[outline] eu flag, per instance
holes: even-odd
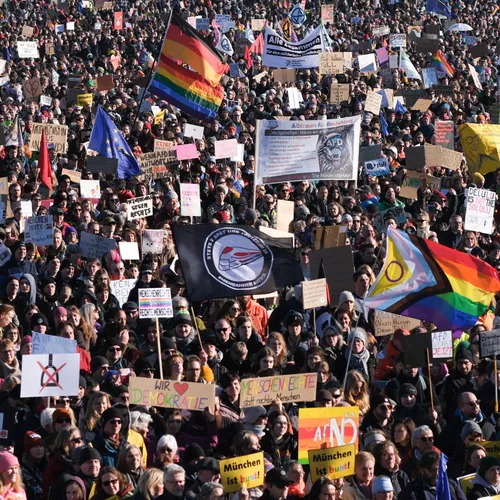
[[[379,117],[381,125],[382,134],[385,136],[389,135],[388,134],[388,124],[384,115],[381,111],[379,114]]]
[[[451,16],[451,8],[445,1],[437,0],[427,0],[426,9],[427,12],[432,12],[439,15],[443,16],[450,20]]]
[[[441,453],[440,458],[438,478],[436,488],[436,499],[443,500],[451,500],[451,496],[446,468],[448,461],[448,457],[443,453]]]
[[[97,152],[101,156],[108,158],[118,158],[117,178],[127,179],[140,174],[140,167],[128,144],[123,136],[116,126],[103,109],[99,106],[89,142],[89,148]]]
[[[407,113],[407,109],[403,106],[399,100],[397,100],[395,108],[395,112]]]

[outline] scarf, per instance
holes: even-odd
[[[495,495],[500,493],[500,484],[496,486],[490,484],[482,477],[478,474],[476,474],[476,475],[472,482],[481,486],[483,486],[487,488],[489,492],[493,493]]]
[[[361,371],[365,376],[368,381],[369,377],[369,373],[367,364],[370,357],[369,351],[365,348],[362,352],[358,354],[354,353],[351,353],[350,358],[350,362],[348,367],[348,371],[355,369]],[[346,360],[349,360],[350,347],[345,350],[345,356]]]

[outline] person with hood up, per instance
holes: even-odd
[[[467,500],[474,500],[485,497],[495,496],[500,494],[500,459],[493,456],[486,456],[481,460],[475,477],[472,481],[473,487],[467,492]]]
[[[266,431],[267,417],[267,413],[266,409],[262,406],[255,406],[244,408],[243,411],[245,416],[243,421],[246,429],[247,430],[252,432],[260,439],[265,435]]]
[[[87,496],[87,490],[84,483],[82,479],[76,476],[70,476],[66,477],[64,479],[62,490],[63,491],[62,500],[86,500]]]
[[[203,349],[206,354],[207,358],[207,362],[206,363],[212,371],[215,383],[217,384],[221,375],[227,372],[227,368],[221,364],[223,357],[222,351],[217,348],[218,340],[216,335],[212,331],[206,330],[201,334]],[[202,368],[203,371],[203,365]]]

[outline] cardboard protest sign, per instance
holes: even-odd
[[[404,316],[393,314],[385,311],[375,310],[374,313],[374,320],[375,336],[381,336],[392,335],[398,329],[404,329],[411,330],[420,326],[422,326],[420,320],[415,319]]]
[[[308,281],[304,281],[301,283],[302,287],[302,301],[304,310],[327,306],[328,304],[327,295],[327,285],[326,278],[317,279]]]
[[[50,42],[46,42],[45,45],[45,49],[46,55],[52,56],[50,55],[55,55],[55,48],[54,43]]]
[[[344,61],[342,53],[334,52],[324,52],[319,54],[319,72],[323,75],[335,75],[340,74],[344,72]]]
[[[37,332],[32,332],[32,354],[73,354],[77,352],[77,341],[74,339],[67,339],[65,338],[47,334],[41,334]]]
[[[28,38],[33,36],[34,32],[34,28],[30,26],[24,25],[22,31],[22,36]]]
[[[151,196],[144,196],[127,200],[127,220],[134,220],[140,218],[148,217],[153,215],[153,202]]]
[[[332,83],[330,89],[330,104],[340,104],[344,101],[349,100],[350,96],[350,84],[340,84]]]
[[[432,103],[433,102],[432,100],[419,98],[411,108],[414,110],[423,112],[427,111],[429,107]]]
[[[173,309],[170,289],[166,288],[152,288],[148,289],[139,289],[139,318],[169,318],[173,317]]]
[[[354,474],[354,458],[356,454],[356,447],[353,443],[349,445],[340,446],[333,448],[323,448],[308,451],[309,462],[311,473],[311,481],[314,482],[324,476],[332,479],[336,479],[348,476]]]
[[[25,97],[27,101],[36,100],[40,97],[43,93],[39,77],[33,77],[23,82],[23,92]]]
[[[252,18],[251,21],[251,27],[252,31],[261,31],[264,29],[266,22],[266,20],[264,19],[260,19]]]
[[[100,259],[106,253],[111,250],[116,249],[117,245],[115,240],[111,238],[106,238],[93,234],[86,232],[82,232],[80,240],[80,249],[82,256],[89,258],[90,257],[96,257]]]
[[[164,247],[164,230],[160,229],[158,230],[146,229],[142,236],[142,250],[143,254],[147,253],[158,254],[162,254]]]
[[[264,484],[265,475],[264,464],[264,456],[263,452],[226,459],[220,461],[221,484],[225,493],[232,493],[240,491],[244,483],[247,488],[254,488]]]
[[[278,398],[284,403],[291,402],[310,401],[314,401],[316,397],[316,393],[317,373],[308,373],[306,374],[282,375],[269,377],[251,378],[246,378],[241,381],[240,403],[241,408],[270,405]]]
[[[134,287],[138,279],[125,279],[123,280],[114,280],[110,281],[111,292],[117,299],[119,303],[120,307],[126,302],[128,301],[129,293]]]
[[[379,94],[373,91],[368,91],[365,103],[365,112],[369,112],[377,116],[379,115],[382,102],[382,95]]]
[[[170,150],[174,150],[174,143],[171,141],[155,139],[154,144],[154,152]]]
[[[490,235],[493,230],[493,220],[497,194],[492,191],[473,187],[469,187],[468,191],[464,229],[467,231],[476,231]]]
[[[433,359],[449,359],[453,358],[453,344],[452,331],[450,330],[448,331],[443,331],[431,332],[432,356]]]
[[[7,195],[8,193],[8,186],[9,188],[8,181],[8,177],[3,177],[1,178],[0,179],[0,195]]]
[[[215,158],[217,159],[230,158],[236,156],[237,152],[237,139],[227,139],[229,140],[215,141]]]
[[[480,333],[480,354],[482,358],[487,357],[493,357],[500,353],[500,329],[497,329]]]
[[[79,184],[81,181],[81,172],[68,169],[62,169],[62,175],[66,175],[69,177],[71,182],[74,183]]]
[[[143,154],[137,158],[139,164],[141,168],[141,175],[144,177],[151,177],[155,179],[159,177],[163,177],[168,171],[168,164],[177,161],[178,157],[177,153],[175,149],[170,149],[166,150],[161,150]],[[195,144],[189,144],[188,146],[196,148]]]
[[[182,382],[177,382],[169,380],[162,380],[138,377],[131,377],[129,382],[130,404],[135,405],[154,406],[164,408],[168,408],[183,409],[193,411],[203,411],[208,407],[213,409],[215,405],[215,384],[209,384]]]
[[[24,242],[31,242],[38,246],[45,246],[52,245],[53,241],[53,215],[47,216],[39,216],[31,217],[26,220]]]
[[[316,250],[320,249],[343,246],[346,245],[347,234],[347,230],[346,226],[338,225],[332,226],[318,226],[314,238],[314,247]]]
[[[105,91],[110,90],[115,88],[114,82],[113,75],[104,75],[102,76],[97,77],[97,87],[98,91]]]
[[[36,41],[17,41],[17,49],[18,57],[22,59],[24,58],[28,58],[39,59],[39,53],[38,46]]]
[[[424,185],[432,191],[439,189],[440,183],[440,179],[424,173],[425,172],[408,171],[402,183],[400,191],[400,195],[405,198],[413,199],[417,199],[418,195],[418,189],[424,187]]]
[[[204,127],[190,124],[186,123],[184,126],[184,136],[187,137],[191,137],[195,139],[199,140],[203,139]]]
[[[369,161],[364,163],[365,173],[370,176],[374,176],[376,177],[380,176],[389,175],[390,171],[388,160],[387,158],[378,158],[380,159]]]
[[[288,83],[292,82],[292,83],[296,81],[296,70],[291,68],[285,69],[276,68],[274,69],[273,70],[273,77],[275,82]]]
[[[283,200],[277,199],[277,218],[276,229],[280,231],[289,232],[291,223],[294,219],[294,210],[295,206],[293,201]]]
[[[118,158],[108,158],[100,156],[87,156],[87,170],[94,173],[101,173],[104,175],[115,175],[117,171],[118,163]]]
[[[136,261],[140,260],[139,249],[137,241],[131,242],[121,241],[118,243],[120,255],[123,260],[136,260]]]
[[[201,216],[200,184],[182,183],[180,184],[181,198],[181,216],[197,217]]]
[[[76,353],[74,354],[57,354],[23,355],[22,364],[21,391],[21,398],[57,396],[78,396],[79,388],[80,364],[80,354]]]
[[[33,127],[30,139],[31,148],[36,151],[39,150],[41,138],[42,130],[45,130],[47,145],[54,145],[55,152],[63,154],[67,153],[67,142],[68,126],[64,125],[43,124],[39,123],[33,123]]]
[[[356,405],[351,407],[315,408],[299,408],[299,427],[298,436],[299,442],[298,461],[302,464],[308,464],[309,460],[308,451],[323,448],[331,448],[340,446],[353,444],[357,447],[359,439],[359,409]]]
[[[333,24],[334,20],[334,5],[332,4],[329,4],[325,5],[321,5],[321,19],[324,23],[328,22],[332,24]]]

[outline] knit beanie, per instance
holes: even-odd
[[[460,348],[459,350],[458,348],[455,357],[455,361],[457,362],[463,360],[467,360],[473,362],[473,356],[472,352],[468,349],[464,348]]]
[[[378,476],[373,479],[372,486],[372,494],[374,495],[378,493],[390,492],[393,491],[393,486],[391,481],[389,477],[385,476]]]
[[[115,418],[119,418],[121,421],[122,417],[121,413],[117,408],[113,407],[111,407],[106,410],[102,413],[101,420],[103,425],[109,421]]]
[[[487,472],[491,467],[500,467],[500,461],[497,457],[491,456],[487,456],[482,459],[481,459],[477,473],[484,479]]]
[[[483,436],[483,432],[481,428],[477,423],[472,421],[468,421],[463,427],[460,435],[463,442],[470,434],[474,433],[481,434],[481,436]]]
[[[97,459],[97,460],[101,461],[101,456],[98,450],[90,446],[83,446],[85,447],[81,447],[81,450],[79,458],[79,463],[80,467],[82,465],[89,460]]]
[[[69,419],[67,418],[71,419],[72,416],[70,412],[70,411],[64,408],[59,408],[54,411],[54,412],[52,416],[52,421],[54,424],[58,420],[62,418]]]
[[[10,468],[15,466],[19,467],[19,462],[16,456],[10,453],[11,452],[2,451],[4,452],[0,452],[0,474],[4,472]]]
[[[367,342],[366,332],[361,328],[352,329],[348,336],[348,345],[351,346],[354,339],[358,339],[362,341],[366,348]]]
[[[35,432],[30,430],[25,433],[24,438],[24,452],[27,453],[33,448],[37,446],[44,446],[45,448],[45,443],[41,436]]]

